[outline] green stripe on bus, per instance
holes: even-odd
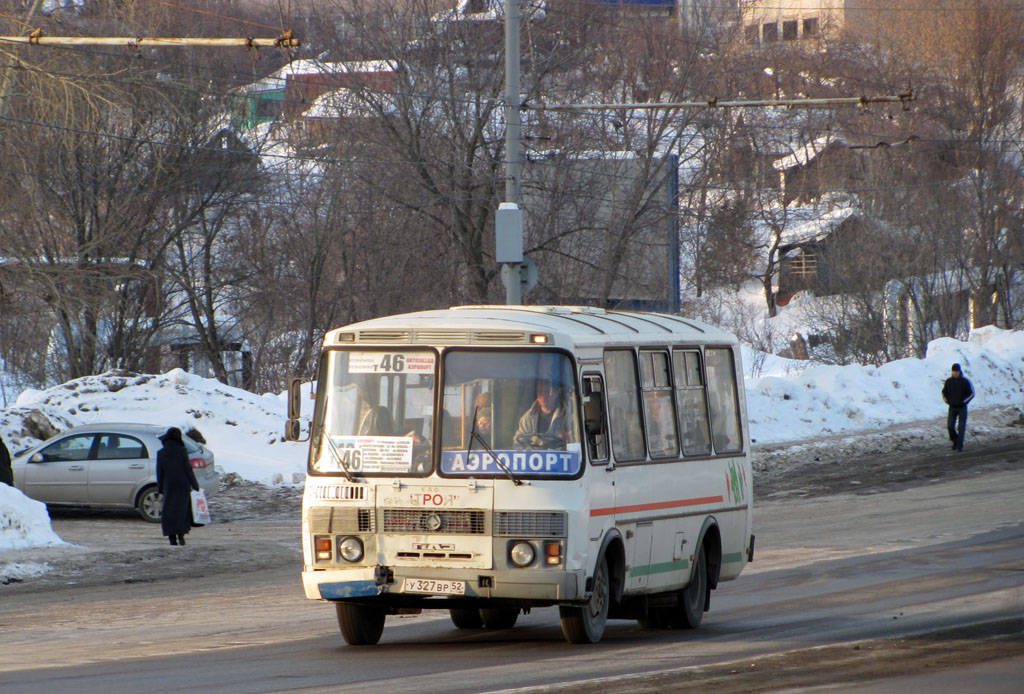
[[[662,573],[685,570],[689,568],[689,562],[685,559],[642,566],[636,566],[630,568],[630,576],[645,576]]]
[[[685,559],[665,562],[642,566],[634,566],[630,568],[630,575],[636,577],[685,570],[689,568],[689,562]],[[743,561],[743,553],[740,552],[722,554],[722,563],[734,563]]]

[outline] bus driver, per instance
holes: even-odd
[[[521,417],[514,437],[515,445],[520,448],[564,449],[567,443],[574,440],[571,408],[561,389],[549,380],[541,379],[536,382],[536,399]]]

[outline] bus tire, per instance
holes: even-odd
[[[375,645],[380,639],[382,634],[386,616],[385,610],[381,607],[341,602],[337,602],[336,609],[338,623],[343,637],[348,645]]]
[[[602,637],[606,625],[611,597],[609,569],[607,558],[602,556],[595,569],[590,600],[584,606],[558,606],[563,634],[568,642],[576,644],[585,643],[597,643]]]
[[[479,616],[485,629],[508,629],[513,627],[518,618],[519,612],[519,608],[488,608],[479,610]]]
[[[449,608],[450,617],[455,627],[459,629],[480,629],[483,625],[483,621],[479,609],[463,608]]]
[[[693,629],[697,628],[701,623],[708,596],[708,583],[706,554],[703,543],[697,553],[696,559],[690,581],[680,594],[680,603],[678,611],[680,627]]]

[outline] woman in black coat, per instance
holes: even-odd
[[[180,429],[172,426],[160,439],[164,446],[157,452],[157,477],[158,489],[163,497],[161,522],[163,535],[168,536],[170,545],[185,545],[185,535],[191,530],[191,500],[190,491],[200,488],[190,463],[188,453],[183,441]]]

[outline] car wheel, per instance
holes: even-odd
[[[156,523],[161,521],[162,513],[162,497],[157,490],[157,486],[148,486],[142,490],[138,496],[136,503],[136,509],[142,519],[148,522]]]

